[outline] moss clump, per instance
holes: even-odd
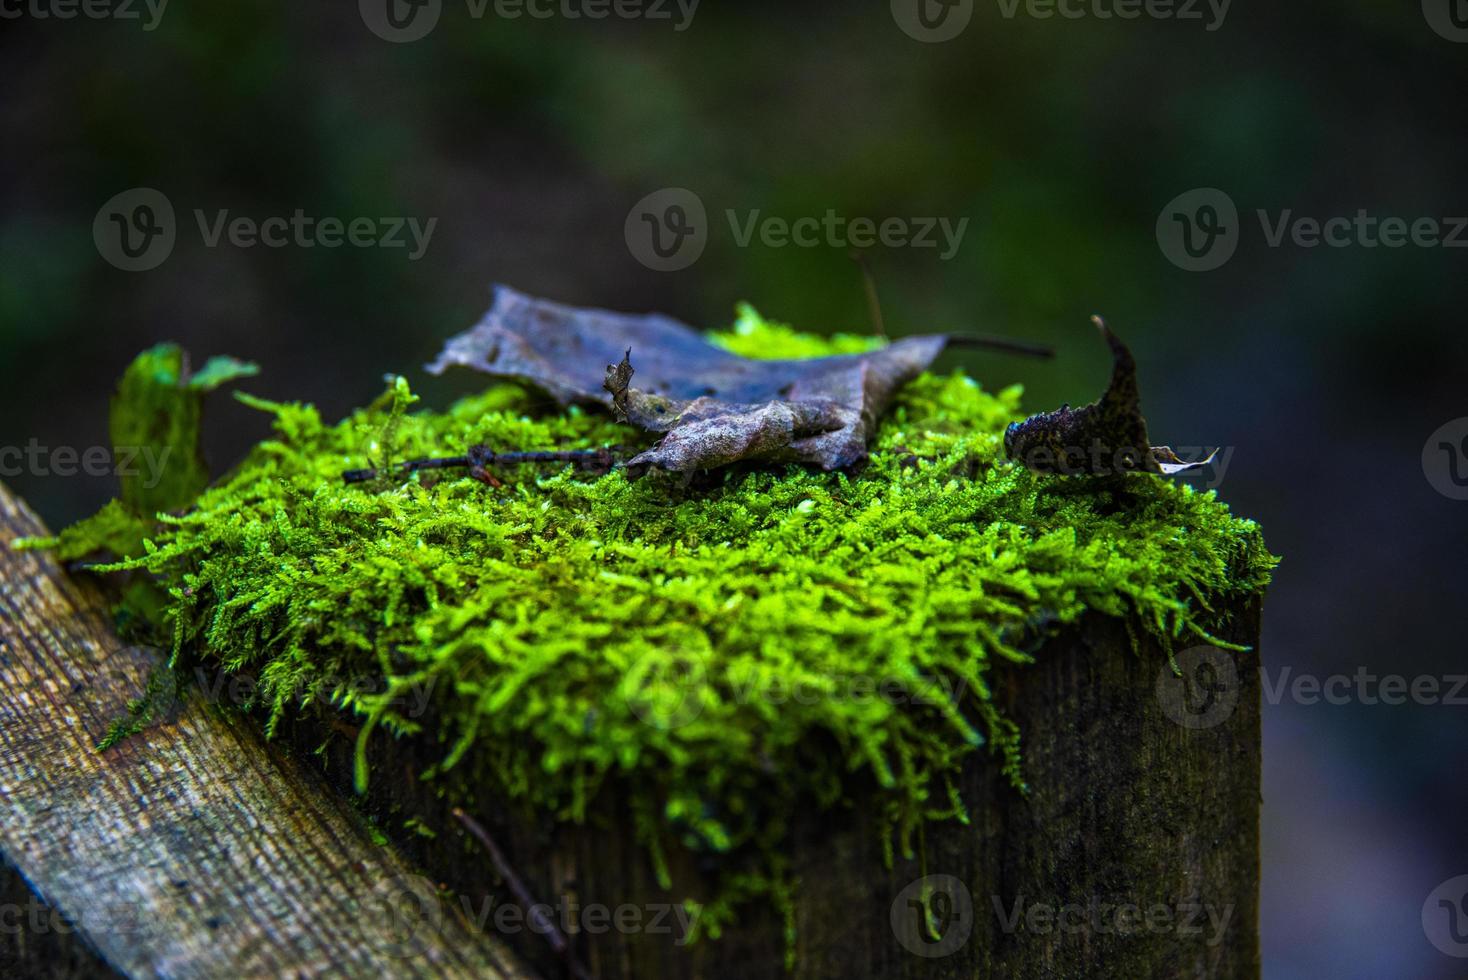
[[[963,758],[985,745],[1019,782],[1019,733],[990,703],[987,681],[996,661],[1026,662],[1043,636],[1092,610],[1129,620],[1165,638],[1207,633],[1210,599],[1260,591],[1274,563],[1254,523],[1234,518],[1214,495],[1152,477],[1092,482],[1035,475],[999,459],[1003,428],[1019,416],[1018,388],[992,394],[964,375],[924,376],[903,391],[859,473],[730,470],[712,488],[547,467],[500,471],[501,488],[442,472],[345,486],[342,471],[417,456],[457,454],[476,442],[503,450],[636,445],[643,437],[595,412],[543,413],[544,400],[503,383],[440,412],[408,412],[413,397],[400,379],[374,404],[331,426],[311,406],[247,401],[274,415],[275,434],[181,516],[164,516],[146,551],[115,567],[150,570],[168,584],[175,651],[257,674],[272,723],[289,712],[326,706],[362,717],[362,741],[377,727],[441,742],[437,777],[523,801],[556,820],[582,820],[603,783],[617,779],[635,803],[638,829],[658,864],[667,846],[777,858],[786,820],[797,809],[857,798],[889,815],[893,844],[904,850],[921,820],[964,815],[954,780]],[[865,347],[865,338],[827,342],[762,321],[748,308],[721,342],[742,353],[789,357]],[[417,715],[408,692],[429,692],[430,711]]]

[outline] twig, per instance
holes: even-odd
[[[405,474],[423,470],[467,467],[469,463],[467,455],[455,457],[428,458],[406,461],[397,467]],[[381,472],[377,467],[346,471],[343,475],[344,481],[349,484],[369,481],[378,477]]]
[[[452,810],[452,814],[485,848],[500,877],[504,880],[516,900],[525,910],[526,914],[532,921],[532,930],[538,926],[556,954],[561,957],[578,980],[591,980],[590,976],[573,957],[569,941],[552,919],[542,911],[545,906],[536,902],[523,882],[509,865],[503,853],[486,829],[459,807]]]
[[[394,469],[403,474],[436,469],[469,468],[476,478],[484,479],[480,474],[492,465],[513,465],[535,463],[569,462],[588,469],[611,469],[615,462],[612,448],[588,450],[496,452],[484,446],[474,446],[467,455],[410,460],[400,463]],[[375,479],[384,472],[379,467],[346,471],[342,477],[347,484],[366,482]]]
[[[1032,357],[1050,358],[1055,355],[1052,347],[1004,338],[979,335],[948,335],[948,342],[951,346],[988,349]],[[888,339],[874,276],[864,253],[854,249],[849,251],[849,256],[857,265],[861,273],[874,334],[884,341]]]
[[[1043,358],[1052,358],[1056,352],[1048,345],[1036,344],[1005,338],[977,335],[960,335],[949,335],[949,344],[954,347],[979,348],[989,349],[1027,356]]]
[[[883,317],[874,277],[863,253],[853,249],[849,254],[858,267],[862,275],[866,297],[875,334],[883,340],[887,339]]]

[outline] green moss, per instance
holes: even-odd
[[[363,746],[374,729],[427,738],[440,745],[436,779],[522,801],[553,820],[583,821],[602,785],[616,779],[631,799],[637,827],[659,869],[670,847],[726,853],[743,871],[700,923],[715,933],[744,894],[788,895],[779,852],[789,814],[855,798],[888,814],[892,845],[909,854],[911,833],[926,819],[965,818],[954,780],[963,759],[984,747],[1020,783],[1019,732],[990,703],[988,681],[996,662],[1027,663],[1043,637],[1093,611],[1126,619],[1167,639],[1207,633],[1212,600],[1261,591],[1274,564],[1254,523],[1234,518],[1215,495],[1153,477],[1091,482],[1035,475],[1000,459],[1003,428],[1020,415],[1018,388],[993,393],[960,374],[923,377],[908,387],[881,426],[870,463],[856,473],[730,470],[709,487],[540,466],[500,471],[497,489],[452,472],[344,486],[342,471],[416,456],[457,454],[476,442],[502,450],[641,445],[646,438],[593,411],[544,412],[545,400],[503,383],[440,412],[407,413],[413,397],[399,378],[375,404],[332,426],[308,406],[246,401],[274,416],[275,434],[181,516],[165,516],[145,552],[116,567],[153,571],[169,586],[175,651],[257,674],[271,725],[290,712],[324,708],[361,716]],[[734,350],[771,356],[824,354],[834,345],[763,321],[745,307],[735,330],[718,337]],[[842,351],[870,345],[864,337],[835,342]],[[410,711],[422,693],[431,710]]]
[[[63,531],[57,538],[24,542],[25,547],[50,547],[63,562],[78,559],[99,549],[121,555],[138,552],[153,526],[152,514],[187,506],[209,483],[208,472],[199,450],[199,433],[205,395],[226,384],[258,373],[257,366],[227,357],[212,357],[199,372],[192,372],[187,354],[176,344],[160,344],[138,355],[125,372],[112,399],[109,431],[117,458],[121,495],[91,518]],[[145,468],[138,464],[139,454],[145,454],[150,464]]]

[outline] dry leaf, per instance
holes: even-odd
[[[629,315],[577,308],[535,299],[501,285],[489,312],[472,330],[451,339],[429,370],[436,374],[455,364],[534,384],[562,403],[598,403],[640,428],[665,435],[658,444],[627,463],[634,472],[653,466],[684,473],[746,461],[805,463],[831,471],[863,460],[874,425],[899,388],[923,372],[950,341],[1000,347],[1021,353],[1044,354],[1043,350],[1000,341],[938,335],[907,337],[870,353],[801,360],[753,360],[712,345],[693,329],[662,315]]]
[[[1113,353],[1113,373],[1107,390],[1098,401],[1075,410],[1066,405],[1055,411],[1039,414],[1009,426],[1004,437],[1007,455],[1032,470],[1069,475],[1099,475],[1133,472],[1151,472],[1170,476],[1206,466],[1216,453],[1199,462],[1183,462],[1170,447],[1149,445],[1146,422],[1141,412],[1135,360],[1126,345],[1111,332],[1100,316],[1091,318]]]

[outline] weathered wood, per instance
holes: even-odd
[[[18,871],[0,863],[0,977],[33,980],[90,980],[118,976],[84,942],[74,926],[35,894]]]
[[[318,786],[320,763],[300,764],[262,746],[251,722],[206,710],[194,694],[179,719],[99,757],[90,747],[142,686],[149,661],[112,638],[99,596],[37,555],[0,554],[0,851],[63,916],[85,916],[79,935],[114,966],[134,975],[317,974],[336,961],[347,974],[520,976],[506,945],[550,976],[673,978],[786,976],[784,926],[772,907],[749,908],[721,940],[684,947],[665,910],[688,891],[663,892],[615,791],[599,797],[587,827],[558,826],[485,800],[473,812],[525,885],[512,890],[434,788],[416,777],[439,747],[375,735],[372,809],[389,832],[416,816],[438,835],[400,839],[405,851],[459,893],[456,900],[434,901],[401,858],[375,845],[349,808],[352,733],[329,738],[320,762],[341,793],[334,798]],[[1258,652],[1235,657],[1236,677],[1221,679],[1229,709],[1189,728],[1168,716],[1157,690],[1165,655],[1145,637],[1135,652],[1124,623],[1095,615],[1042,647],[1034,665],[997,670],[994,696],[1023,730],[1029,795],[1016,793],[985,754],[972,758],[961,782],[971,821],[929,826],[915,857],[884,867],[875,815],[862,807],[797,817],[791,854],[798,879],[796,977],[1258,977],[1259,744]],[[73,943],[44,935],[0,946],[0,953],[52,959],[52,976],[80,976],[98,965]],[[943,941],[922,938],[910,903],[924,878],[956,899]],[[568,936],[568,957],[525,923],[525,891],[548,905]],[[35,520],[0,494],[0,540],[38,530]],[[1258,606],[1234,607],[1226,639],[1257,643]],[[674,878],[697,891],[707,885],[710,869],[683,860]],[[315,749],[329,730],[302,723],[291,734],[301,749]],[[630,911],[629,927],[587,915],[591,906]],[[460,911],[468,911],[501,936],[475,938]],[[413,899],[397,918],[382,903],[392,897]],[[127,928],[97,918],[120,905]]]
[[[63,573],[46,555],[11,551],[15,537],[46,533],[39,521],[0,486],[0,860],[13,866],[74,934],[46,919],[0,942],[0,949],[25,967],[15,975],[86,975],[104,963],[127,975],[179,977],[258,976],[529,977],[501,940],[474,930],[395,851],[375,843],[369,826],[311,769],[266,746],[250,722],[207,707],[196,692],[188,697],[176,718],[100,755],[94,747],[131,699],[141,695],[152,661],[146,652],[123,645],[113,634],[103,598],[96,589]],[[0,928],[24,918],[12,875]],[[80,938],[99,959],[91,959],[65,934]]]
[[[1260,781],[1259,653],[1210,655],[1233,666],[1218,674],[1184,654],[1183,664],[1200,682],[1187,709],[1158,693],[1168,657],[1145,633],[1135,651],[1125,623],[1095,614],[1041,647],[1034,665],[997,669],[994,697],[1023,730],[1028,795],[1017,793],[988,754],[972,756],[961,783],[971,820],[930,825],[916,857],[884,867],[877,819],[863,808],[798,816],[791,851],[799,881],[795,976],[816,978],[1259,977],[1258,920]],[[681,947],[679,930],[654,932],[642,927],[686,890],[671,895],[657,887],[646,851],[633,840],[630,812],[611,794],[600,798],[588,827],[551,826],[503,805],[484,806],[478,815],[536,899],[569,916],[572,956],[595,976],[626,980],[721,977],[786,977],[784,924],[770,907],[753,907],[720,941]],[[440,749],[375,735],[371,751],[377,771],[403,775],[374,782],[372,804],[387,822],[418,815],[441,834],[404,844],[476,908],[517,904],[509,888],[488,889],[496,877],[484,853],[457,833],[446,802],[416,776]],[[929,876],[956,901],[948,942],[927,942],[915,930],[917,882]],[[541,936],[513,927],[506,937],[548,977],[568,974]],[[628,909],[632,928],[574,933],[591,905]],[[1257,645],[1258,602],[1234,608],[1222,639]],[[326,769],[350,793],[352,738],[340,736],[325,752]],[[686,862],[674,869],[677,881],[707,885],[707,870]],[[303,745],[318,746],[323,732],[309,724],[296,734]]]

